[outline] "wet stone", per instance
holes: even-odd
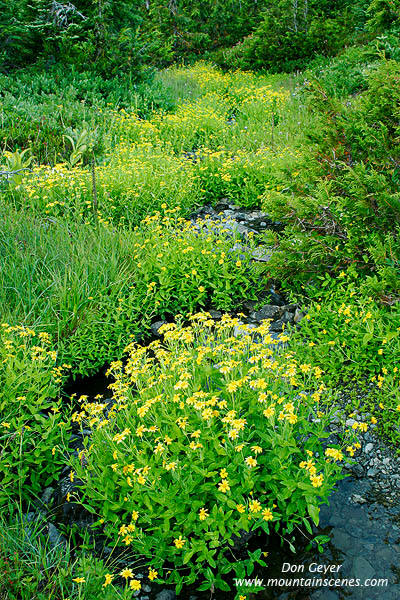
[[[176,599],[176,595],[175,591],[171,590],[161,590],[156,596],[155,600],[174,600]]]
[[[162,325],[166,324],[166,321],[162,320],[163,321],[159,320],[161,321],[157,321],[150,326],[151,331],[154,336],[161,337],[161,334],[159,333],[159,329],[163,326]]]
[[[375,576],[376,572],[375,568],[363,557],[359,556],[354,559],[353,562],[352,568],[355,578],[359,578],[360,580],[364,580],[368,578],[371,578]]]
[[[332,590],[328,590],[324,589],[326,590],[320,590],[311,594],[311,600],[339,600],[339,596],[338,593]]]

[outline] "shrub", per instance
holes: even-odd
[[[84,461],[73,461],[72,468],[80,480],[79,499],[97,515],[106,535],[118,545],[127,547],[159,580],[176,584],[178,590],[185,584],[206,579],[200,589],[210,588],[229,589],[223,577],[234,569],[239,578],[257,562],[262,563],[260,548],[238,563],[230,549],[243,531],[277,531],[289,537],[296,525],[304,525],[311,531],[308,520],[318,521],[319,505],[325,502],[334,483],[341,476],[339,463],[344,456],[339,448],[324,451],[322,443],[331,414],[320,411],[318,403],[325,389],[320,379],[322,371],[309,364],[298,364],[293,354],[278,350],[266,323],[251,331],[226,315],[214,325],[207,312],[189,316],[190,326],[172,323],[163,326],[164,342],[154,341],[146,348],[133,343],[128,346],[126,362],[113,363],[110,370],[115,377],[111,410],[104,404],[83,402],[72,419],[82,423],[90,420],[94,432],[83,451]],[[289,339],[281,333],[279,342]]]
[[[56,366],[56,352],[51,349],[49,336],[45,333],[35,334],[34,330],[21,326],[11,326],[3,322],[0,329],[0,433],[2,446],[0,469],[0,507],[6,505],[10,499],[30,500],[39,494],[43,488],[54,480],[59,472],[63,463],[64,437],[68,429],[68,423],[62,420],[61,403],[58,397],[61,382],[63,378],[64,367]]]
[[[400,220],[400,201],[398,192],[399,122],[400,99],[399,90],[400,66],[395,60],[384,61],[369,74],[367,90],[357,98],[342,102],[328,94],[318,81],[310,82],[310,103],[320,116],[310,136],[315,145],[307,170],[302,169],[302,174],[287,200],[286,207],[282,196],[269,198],[271,214],[278,210],[280,218],[290,223],[282,237],[280,248],[282,252],[276,254],[269,267],[278,275],[292,279],[310,280],[315,272],[335,272],[343,266],[356,265],[360,272],[371,274],[389,272],[374,258],[382,257],[381,247],[388,233],[392,232],[395,253],[389,259],[394,265],[398,264],[396,237]],[[393,293],[398,288],[392,275],[382,286],[386,293]]]
[[[351,94],[355,94],[366,89],[368,85],[368,74],[378,63],[377,57],[371,48],[367,46],[348,48],[337,56],[332,58],[318,57],[310,64],[308,69],[304,74],[306,80],[312,77],[316,77],[330,96],[346,97]]]

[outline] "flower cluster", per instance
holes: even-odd
[[[293,354],[276,347],[289,339],[282,333],[277,340],[270,335],[268,321],[254,329],[247,329],[238,319],[225,315],[216,323],[207,312],[188,316],[189,324],[169,323],[163,326],[164,341],[153,341],[147,348],[133,343],[128,346],[126,362],[114,362],[109,371],[114,375],[112,407],[102,403],[82,402],[82,423],[97,424],[89,447],[85,452],[85,466],[75,462],[74,468],[82,481],[85,500],[99,516],[104,532],[118,544],[130,546],[148,562],[149,568],[162,572],[167,562],[176,565],[166,579],[175,583],[180,579],[179,570],[187,564],[189,582],[209,565],[225,565],[225,549],[241,529],[268,531],[272,522],[282,531],[310,515],[317,519],[318,505],[326,499],[340,472],[341,450],[329,448],[325,460],[320,442],[331,415],[319,409],[319,399],[326,394],[319,370],[299,364]],[[308,460],[298,465],[298,455],[306,455]]]

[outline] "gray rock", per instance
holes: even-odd
[[[339,595],[335,592],[332,590],[327,590],[321,591],[320,589],[320,591],[313,593],[311,597],[311,600],[339,600]]]
[[[261,246],[254,249],[251,254],[252,258],[257,262],[269,262],[271,258],[273,253],[271,248]]]
[[[251,333],[251,330],[257,328],[257,325],[253,324],[245,324],[241,323],[243,324],[234,327],[233,334],[234,337],[238,337],[242,335],[246,335]]]
[[[338,527],[333,530],[332,534],[332,542],[337,549],[344,552],[348,552],[354,548],[354,542],[355,542],[354,538],[345,531]]]
[[[46,487],[43,492],[41,498],[42,503],[48,505],[55,491],[53,487]]]
[[[146,584],[142,586],[142,590],[147,593],[151,592],[151,587],[148,585]]]
[[[369,453],[373,450],[374,446],[374,444],[370,443],[368,443],[366,444],[364,449],[365,453]]]
[[[58,530],[52,523],[48,523],[47,528],[48,526],[48,537],[49,543],[52,548],[62,545],[66,546],[67,545],[67,541],[66,539]]]
[[[164,589],[157,594],[155,600],[174,600],[176,599],[176,595],[175,591],[171,590]]]
[[[375,577],[376,571],[372,565],[362,556],[359,556],[353,559],[352,573],[354,573],[354,577],[364,581],[365,579]]]
[[[221,311],[215,310],[209,310],[208,312],[210,315],[212,319],[217,320],[221,318],[223,313]]]
[[[352,501],[357,504],[365,504],[367,501],[364,497],[358,494],[353,494],[351,497]]]
[[[156,322],[152,324],[150,328],[154,336],[161,337],[161,335],[159,332],[160,327],[165,324],[166,324],[166,321],[165,321],[159,320],[161,321],[156,321]]]
[[[297,307],[295,310],[294,318],[293,316],[293,322],[297,324],[298,323],[305,317],[305,313],[301,312]]]
[[[270,319],[274,320],[280,318],[283,312],[282,307],[274,305],[265,305],[258,310],[251,313],[250,316],[251,319],[257,322],[259,322],[266,319]]]

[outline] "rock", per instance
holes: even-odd
[[[159,320],[161,321],[157,321],[150,326],[150,328],[154,336],[161,337],[161,335],[159,332],[160,327],[165,324],[166,324],[166,321],[165,321]]]
[[[176,595],[175,591],[171,590],[164,589],[157,594],[155,600],[174,600],[176,599]]]
[[[258,310],[250,314],[250,318],[256,322],[260,322],[266,319],[270,319],[274,320],[280,318],[283,312],[282,307],[273,305],[265,305]]]
[[[359,556],[353,559],[352,573],[353,573],[355,578],[364,581],[368,578],[373,578],[376,572],[374,568],[366,559],[361,556]]]
[[[367,475],[369,477],[375,477],[378,472],[379,471],[375,468],[370,468],[369,470],[368,468]]]
[[[271,303],[277,306],[285,306],[285,301],[282,296],[281,296],[278,294],[276,292],[273,288],[270,288],[269,293],[268,291],[271,301]]]
[[[285,324],[283,320],[278,320],[273,322],[272,322],[270,326],[270,331],[275,332],[282,332],[284,327],[283,328],[284,324]]]
[[[48,523],[47,528],[48,526],[48,538],[51,548],[54,548],[61,545],[67,546],[67,541],[66,539],[58,530],[52,523]]]
[[[338,527],[333,529],[332,536],[332,542],[337,549],[345,552],[349,552],[354,546],[354,542],[355,542],[354,538],[341,528]]]
[[[352,501],[357,504],[364,504],[368,501],[365,498],[358,494],[353,494],[351,497]]]
[[[326,589],[328,590],[320,591],[322,590],[320,590],[312,594],[312,595],[309,600],[339,600],[339,596],[335,591]]]
[[[52,497],[55,491],[53,487],[46,487],[43,492],[41,498],[42,503],[47,505],[48,504],[49,504]]]
[[[365,453],[369,453],[373,450],[374,446],[375,445],[371,443],[367,443],[364,449]]]
[[[222,312],[217,310],[212,310],[212,309],[208,311],[207,311],[210,315],[212,319],[217,320],[219,320],[222,316],[223,313]]]
[[[293,322],[297,324],[298,323],[305,317],[305,313],[301,312],[297,307],[295,310],[294,318],[293,316]]]
[[[237,326],[234,327],[233,334],[234,337],[238,337],[242,335],[246,335],[251,333],[251,330],[257,328],[257,325],[253,324],[244,324],[242,323]]]
[[[262,247],[262,246],[254,249],[251,254],[252,258],[257,262],[269,262],[272,256],[272,249],[267,247]]]

